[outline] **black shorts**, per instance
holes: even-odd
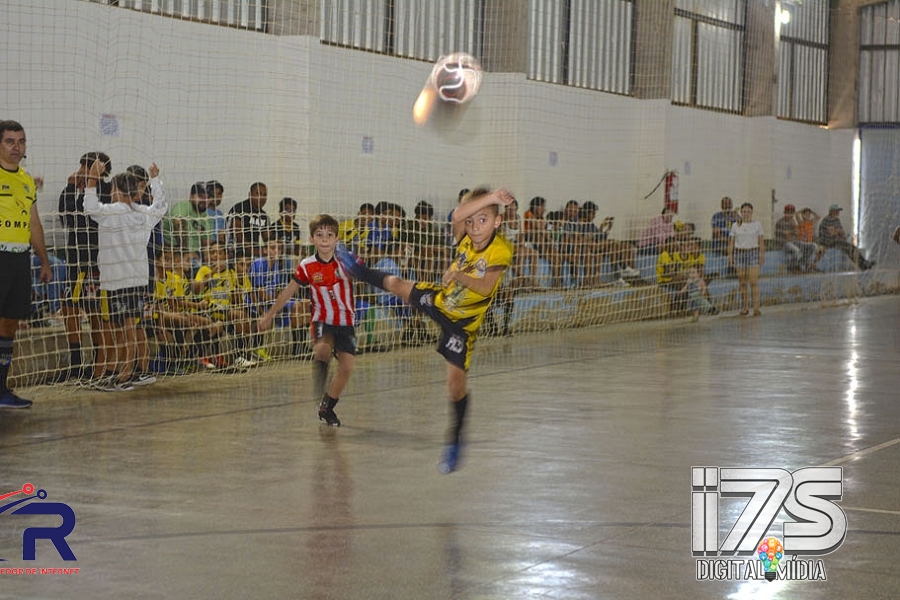
[[[32,285],[31,256],[29,252],[18,253],[8,252],[0,252],[0,306],[0,318],[16,319],[21,320],[26,319],[32,314]]]
[[[109,291],[103,291],[101,295],[102,299],[102,309],[101,313],[103,319],[117,325],[121,325],[130,320],[135,323],[142,317],[147,299],[147,290],[145,286]]]
[[[475,332],[469,332],[464,328],[472,323],[472,319],[467,319],[455,321],[449,318],[434,305],[434,297],[440,287],[434,285],[420,282],[414,286],[410,294],[409,302],[411,307],[427,315],[440,326],[441,334],[436,350],[450,363],[466,371],[469,367],[476,337]]]
[[[65,303],[70,306],[79,306],[87,310],[98,312],[100,304],[100,275],[97,266],[84,266],[75,264],[67,267],[67,279],[64,297]]]
[[[357,341],[354,326],[342,326],[332,325],[322,322],[314,322],[312,326],[312,334],[315,341],[329,335],[333,339],[335,352],[343,352],[352,355],[356,355]]]

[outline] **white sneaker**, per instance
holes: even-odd
[[[132,378],[130,382],[132,386],[139,387],[149,385],[155,383],[157,380],[155,376],[147,373],[143,373]]]
[[[630,287],[630,284],[620,277],[619,279],[614,282],[613,285],[619,287]]]
[[[625,267],[621,272],[622,277],[640,277],[640,272],[638,269],[631,267]]]
[[[237,356],[233,363],[233,367],[240,369],[246,369],[251,368],[257,366],[258,362],[250,358],[243,356]]]

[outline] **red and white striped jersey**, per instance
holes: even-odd
[[[310,298],[313,322],[323,322],[330,325],[347,326],[353,326],[355,321],[355,305],[352,288],[352,280],[345,275],[334,258],[327,262],[321,261],[316,253],[300,262],[293,276],[294,280],[301,285],[308,285]]]

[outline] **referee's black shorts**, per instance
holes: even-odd
[[[32,286],[31,257],[30,252],[15,253],[9,252],[0,252],[0,303],[0,318],[24,320],[30,316],[32,311]]]

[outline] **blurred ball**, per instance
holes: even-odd
[[[477,60],[472,55],[465,53],[454,53],[440,57],[435,64],[430,77],[430,82],[437,92],[439,98],[446,102],[462,104],[469,102],[477,95],[481,84],[482,70]]]

